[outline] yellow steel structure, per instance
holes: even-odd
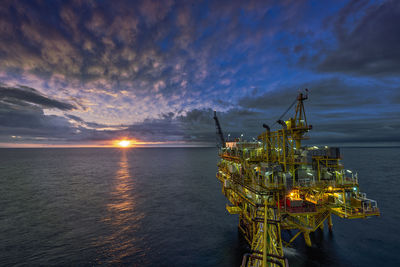
[[[312,128],[307,122],[303,101],[307,99],[307,95],[300,93],[297,98],[297,104],[295,110],[295,116],[286,121],[278,121],[282,128],[272,132],[265,124],[266,131],[258,136],[258,141],[248,142],[237,139],[233,142],[227,142],[219,151],[220,160],[217,178],[222,182],[222,191],[231,204],[226,207],[230,214],[239,214],[239,229],[251,247],[251,253],[244,255],[242,266],[284,266],[288,265],[283,253],[283,245],[288,246],[299,236],[303,235],[306,244],[311,247],[310,233],[323,228],[325,220],[332,232],[332,214],[348,219],[363,218],[380,215],[376,201],[366,198],[366,194],[359,191],[358,179],[356,174],[344,169],[340,162],[340,152],[338,148],[324,147],[312,147],[302,146],[301,141],[307,137],[303,136]],[[297,231],[291,240],[284,241],[281,236],[281,232],[284,228]]]

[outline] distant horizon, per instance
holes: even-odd
[[[216,144],[212,145],[212,144],[197,145],[191,144],[183,144],[177,145],[179,144],[157,145],[134,145],[130,147],[124,148],[111,145],[106,146],[92,145],[55,145],[43,144],[39,145],[35,144],[25,144],[17,145],[13,144],[9,146],[0,143],[0,148],[22,148],[20,149],[29,148],[111,148],[125,150],[129,149],[142,148],[217,148]],[[373,144],[369,143],[370,144],[303,144],[307,147],[318,146],[324,147],[322,146],[345,148],[400,148],[400,144],[387,144],[377,143]]]
[[[176,148],[183,147],[216,147],[216,145],[206,144],[200,145],[202,144],[139,144],[135,144],[129,147],[123,148],[125,147],[120,147],[113,145],[90,145],[86,144],[86,145],[73,144],[69,145],[41,144],[4,144],[0,143],[0,148],[116,148],[120,149],[141,148],[161,148],[178,147]]]

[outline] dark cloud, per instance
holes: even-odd
[[[314,126],[312,137],[313,135],[312,142],[322,144],[327,143],[331,144],[333,143],[337,144],[356,143],[368,143],[372,144],[387,143],[391,142],[395,143],[400,141],[400,120],[397,113],[385,114],[385,119],[360,118],[356,120],[351,120],[345,116],[339,119],[329,121],[329,123],[323,122]]]
[[[130,126],[126,132],[130,135],[135,137],[138,136],[141,140],[148,141],[153,141],[155,140],[163,142],[164,141],[181,141],[184,134],[179,123],[174,120],[167,118],[162,119],[149,119],[142,121],[144,122],[134,124]]]
[[[371,5],[367,5],[368,1],[352,1],[337,14],[334,15],[336,19],[329,20],[335,24],[335,32],[337,40],[337,47],[331,51],[323,51],[326,55],[324,60],[318,65],[318,70],[326,72],[339,72],[351,74],[366,75],[400,75],[400,51],[398,48],[400,41],[400,2],[390,0]]]
[[[313,142],[328,143],[373,142],[397,141],[400,134],[398,111],[399,107],[390,96],[396,95],[398,88],[387,84],[378,84],[367,81],[362,82],[357,81],[332,78],[313,81],[308,83],[298,84],[299,88],[309,88],[309,98],[305,103],[308,123],[315,126],[310,133]],[[256,116],[259,126],[262,121],[273,126],[277,119],[296,98],[297,90],[292,86],[285,86],[278,90],[252,97],[245,97],[239,100],[239,105],[245,109],[259,110],[260,114]],[[294,115],[294,106],[284,118],[286,119]],[[392,111],[388,111],[388,107],[393,107]],[[263,121],[260,115],[265,116]]]
[[[299,91],[305,93],[305,89],[309,90],[310,99],[309,104],[313,107],[327,109],[339,110],[348,107],[364,107],[370,105],[385,103],[391,100],[386,98],[389,95],[395,94],[396,88],[386,84],[383,85],[364,81],[363,82],[334,78],[330,78],[300,83],[296,85],[285,85],[278,89],[255,96],[249,96],[239,99],[238,103],[241,107],[263,110],[268,110],[275,113],[277,108],[282,110],[282,107],[287,106],[294,102]]]
[[[23,86],[15,87],[0,85],[0,142],[8,142],[12,141],[40,143],[44,142],[77,141],[85,139],[94,132],[81,126],[72,124],[68,119],[69,118],[82,122],[84,121],[73,115],[64,116],[52,115],[46,115],[44,109],[51,109],[65,112],[74,110],[75,106],[67,102],[54,99],[48,96],[42,94],[35,89]]]
[[[24,106],[28,104],[33,104],[37,105],[42,108],[53,108],[61,110],[70,110],[75,109],[75,106],[69,103],[56,100],[43,95],[35,89],[24,86],[14,87],[8,87],[0,84],[0,102],[11,104],[17,106]]]
[[[75,107],[68,103],[53,99],[40,93],[35,89],[22,86],[18,87],[12,87],[1,85],[0,90],[0,137],[1,141],[10,141],[11,136],[19,136],[19,141],[35,140],[42,143],[45,140],[66,139],[73,138],[76,134],[75,130],[65,118],[53,115],[45,115],[43,109],[53,109],[63,111],[73,110]]]
[[[74,121],[80,125],[81,126],[88,128],[96,129],[113,128],[120,128],[125,127],[127,126],[121,125],[109,125],[101,124],[93,122],[88,122],[77,116],[69,114],[65,114],[65,117],[69,118],[69,119]]]
[[[12,136],[20,136],[21,140],[18,141],[24,141],[33,139],[40,142],[56,139],[58,140],[73,139],[76,135],[76,131],[65,118],[53,115],[45,115],[43,111],[40,107],[31,104],[15,106],[15,103],[11,104],[4,101],[0,101],[0,140],[4,142],[16,141],[11,139]]]

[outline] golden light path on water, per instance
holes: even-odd
[[[125,149],[120,149],[121,157],[119,163],[119,168],[115,174],[113,191],[111,193],[110,203],[107,204],[108,216],[103,220],[111,227],[111,234],[104,241],[109,249],[105,252],[105,256],[109,259],[107,263],[114,264],[118,264],[122,262],[125,257],[141,254],[141,249],[135,246],[135,237],[134,233],[138,227],[138,222],[143,218],[143,214],[138,213],[136,210],[136,203],[135,196],[133,192],[135,188],[135,177],[132,177],[129,171],[129,160],[128,158],[129,150]]]

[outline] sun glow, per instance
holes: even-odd
[[[117,147],[126,148],[130,147],[134,145],[134,141],[132,140],[122,139],[124,140],[116,140],[114,141],[114,145]]]
[[[134,138],[125,137],[121,137],[118,139],[112,139],[107,142],[104,146],[105,147],[122,148],[120,149],[126,148],[147,147],[170,146],[172,146],[176,144],[175,142],[170,142],[172,143],[166,142],[154,142],[144,141]],[[1,146],[1,141],[0,143],[0,148]]]
[[[128,140],[122,140],[121,142],[120,140],[118,144],[122,147],[126,147],[130,146],[131,142]]]

